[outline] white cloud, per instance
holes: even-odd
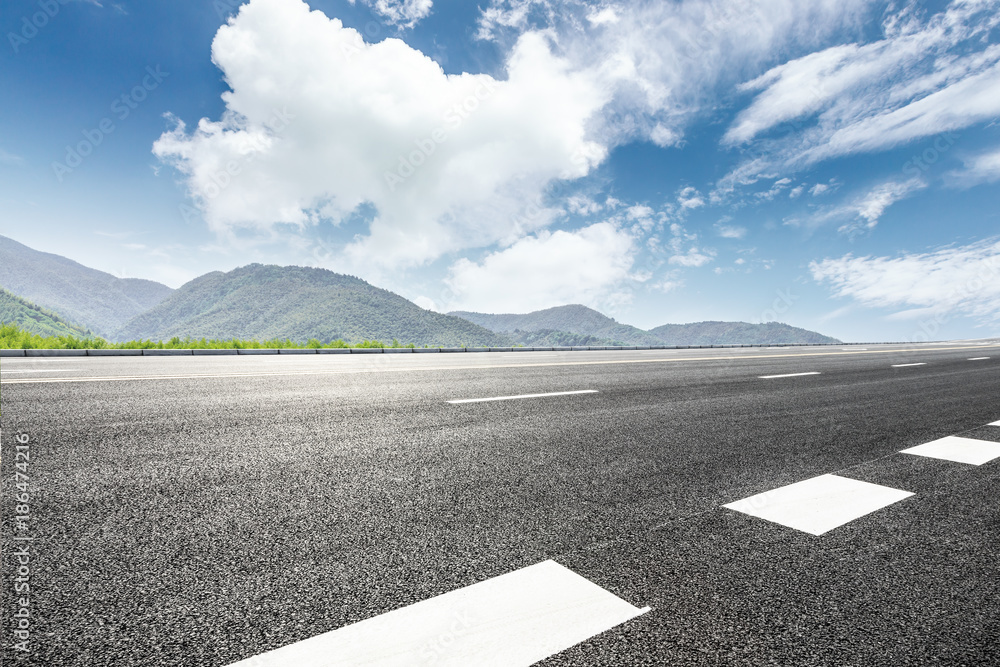
[[[843,233],[855,234],[875,227],[887,209],[895,203],[928,186],[924,181],[916,178],[903,181],[889,181],[879,184],[839,205],[822,209],[804,220],[797,218],[788,219],[785,223],[794,226],[806,225],[815,227],[833,221],[845,221],[837,230]]]
[[[794,199],[798,198],[802,193],[804,189],[804,185],[799,185],[789,191],[789,198]]]
[[[438,311],[435,301],[430,298],[423,295],[420,295],[413,299],[413,303],[422,308],[426,310],[434,311]]]
[[[946,177],[950,184],[959,187],[966,188],[985,183],[1000,181],[1000,147],[989,152],[979,154],[965,161],[964,168],[950,172]]]
[[[523,238],[506,249],[489,254],[479,263],[462,259],[453,264],[445,281],[453,295],[448,309],[473,310],[483,312],[524,312],[571,303],[580,303],[601,309],[629,301],[631,287],[642,278],[631,271],[636,251],[633,238],[605,221],[574,231],[541,231],[536,235]]]
[[[771,65],[779,53],[799,53],[817,46],[846,26],[853,28],[870,3],[866,0],[815,0],[807,3],[794,0],[684,0],[676,2],[640,0],[611,7],[605,3],[582,0],[493,0],[480,13],[478,37],[503,42],[515,34],[530,30],[547,30],[557,35],[560,47],[579,68],[595,72],[613,95],[610,111],[594,129],[602,143],[619,144],[636,138],[647,139],[663,147],[681,144],[686,126],[713,100],[719,89],[738,84],[743,73]]]
[[[711,250],[700,249],[696,247],[692,247],[682,254],[677,254],[670,257],[668,261],[670,264],[685,267],[700,267],[712,261],[715,256],[715,252]]]
[[[639,205],[637,204],[626,209],[626,214],[629,219],[634,220],[638,220],[651,217],[655,212],[652,208],[646,205]]]
[[[723,238],[737,239],[741,239],[746,236],[747,230],[745,227],[732,225],[716,224],[717,235]]]
[[[574,195],[567,198],[566,203],[566,207],[571,213],[585,216],[594,214],[602,210],[603,206],[589,197],[581,195]]]
[[[677,200],[683,209],[692,209],[702,207],[706,203],[697,189],[689,186],[682,189],[678,194]]]
[[[746,161],[718,184],[722,194],[762,173],[800,169],[829,158],[887,149],[918,139],[986,121],[1000,115],[1000,45],[989,45],[989,34],[1000,25],[1000,0],[955,0],[944,10],[923,21],[908,9],[888,15],[882,39],[868,44],[841,44],[786,62],[743,85],[744,90],[759,91],[752,103],[738,115],[724,137],[726,145],[739,145],[756,138],[762,141],[763,156]],[[785,138],[767,139],[767,133],[779,125],[795,121]]]
[[[920,317],[966,315],[992,322],[1000,320],[1000,241],[992,239],[968,245],[946,248],[924,253],[908,253],[895,257],[856,257],[850,254],[838,259],[827,259],[809,264],[812,277],[818,282],[829,283],[835,296],[851,298],[866,306],[889,308],[905,308],[902,314]]]
[[[604,7],[587,15],[587,19],[591,24],[598,25],[614,24],[619,21],[619,17],[614,7]]]
[[[3,164],[13,166],[18,166],[24,164],[24,160],[21,156],[8,152],[1,148],[0,149],[0,164]]]
[[[338,265],[358,272],[418,265],[454,250],[511,241],[547,224],[559,211],[545,207],[542,192],[551,179],[582,177],[606,155],[605,147],[586,138],[585,123],[607,100],[588,75],[570,71],[569,63],[553,55],[546,38],[533,32],[520,37],[506,62],[507,80],[498,80],[486,75],[446,75],[438,64],[396,38],[368,45],[357,32],[295,0],[251,0],[215,37],[212,54],[232,91],[223,94],[227,109],[218,122],[203,118],[191,133],[182,124],[156,141],[153,152],[185,174],[188,188],[211,228],[222,234],[245,228],[268,232],[283,224],[303,227],[326,221],[336,223],[367,206],[375,211],[367,234],[348,245]]]
[[[361,0],[377,14],[383,17],[387,22],[405,27],[411,27],[419,21],[429,15],[433,4],[433,0]],[[355,0],[348,0],[353,4]]]
[[[809,194],[815,197],[823,194],[829,190],[830,186],[826,184],[817,183],[813,187],[809,189]]]

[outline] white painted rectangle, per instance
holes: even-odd
[[[892,365],[893,368],[909,367],[926,365],[926,363],[924,362],[918,362],[918,363],[896,364]]]
[[[977,357],[975,358],[969,358],[968,361],[973,361],[988,360],[991,358],[989,357]]]
[[[821,535],[842,525],[913,495],[913,493],[830,474],[826,474],[746,498],[723,506],[724,507],[814,535]]]
[[[231,667],[320,667],[349,666],[410,667],[421,665],[464,667],[476,666],[527,667],[650,610],[637,608],[554,561],[549,560],[326,633],[231,664]]]
[[[800,373],[782,374],[775,375],[757,376],[761,379],[771,379],[793,377],[806,376],[813,375],[817,375],[822,374],[819,372],[804,372]]]
[[[1000,420],[999,420],[989,424],[989,425],[996,426],[1000,426]]]
[[[900,451],[902,453],[975,465],[981,465],[1000,457],[1000,443],[954,436],[949,436],[937,440]]]
[[[520,395],[483,398],[449,400],[448,403],[453,404],[471,403],[482,402],[511,400],[557,396],[596,393],[599,391],[595,390],[577,390],[575,391],[555,392],[547,393]]]

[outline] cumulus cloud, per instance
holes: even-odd
[[[810,267],[812,276],[817,282],[829,284],[835,296],[851,298],[866,306],[905,309],[897,315],[918,317],[968,315],[989,323],[1000,320],[1000,240],[991,239],[964,246],[950,247],[924,253],[908,253],[893,257],[854,256],[850,254],[840,258],[811,262]]]
[[[705,205],[705,201],[697,189],[689,186],[682,189],[678,194],[677,200],[682,209],[692,209],[701,207]]]
[[[453,250],[511,241],[549,223],[559,210],[546,208],[541,194],[552,179],[581,177],[606,156],[605,147],[586,138],[585,123],[608,99],[588,74],[572,71],[569,62],[554,55],[544,35],[525,33],[510,50],[504,81],[482,74],[446,75],[438,64],[395,38],[370,45],[355,31],[296,0],[252,0],[216,35],[211,54],[231,90],[223,95],[227,109],[220,120],[203,119],[190,132],[182,123],[155,142],[154,153],[184,174],[189,191],[211,229],[224,234],[247,228],[267,232],[280,225],[336,224],[358,210],[374,210],[367,234],[351,242],[341,259],[352,267],[396,267],[418,265]]]
[[[631,287],[643,278],[631,271],[636,250],[633,237],[606,221],[574,231],[541,231],[537,235],[525,237],[507,248],[487,255],[480,263],[461,258],[450,268],[446,283],[452,294],[449,309],[466,309],[489,312],[525,312],[570,303],[580,303],[598,308],[606,308],[629,301]]]
[[[908,9],[890,14],[883,27],[883,39],[871,43],[838,45],[791,60],[742,85],[742,90],[758,93],[751,104],[738,115],[724,136],[724,143],[733,147],[760,138],[765,156],[746,161],[718,184],[723,191],[752,180],[755,175],[777,169],[800,169],[833,157],[887,149],[916,139],[969,126],[1000,115],[1000,45],[988,45],[988,35],[1000,25],[1000,4],[999,0],[957,1],[925,21]],[[768,131],[789,121],[794,123],[785,138],[768,139]]]

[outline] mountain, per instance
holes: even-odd
[[[56,314],[0,288],[0,324],[15,324],[22,329],[43,336],[71,336],[81,338],[92,337],[92,333],[83,327],[67,322]]]
[[[460,317],[492,331],[513,336],[521,342],[522,332],[536,332],[541,331],[562,332],[601,339],[606,342],[590,343],[596,345],[662,345],[663,343],[657,336],[632,326],[619,323],[597,311],[582,305],[566,305],[533,312],[526,314],[488,314],[464,311],[455,311],[448,314]],[[586,343],[572,343],[576,345],[586,345]]]
[[[155,307],[127,322],[116,334],[117,339],[168,339],[174,336],[259,339],[287,338],[303,342],[312,338],[327,342],[338,339],[353,343],[374,339],[390,343],[394,338],[405,344],[455,346],[511,346],[510,339],[458,318],[425,310],[400,296],[356,278],[317,268],[253,264],[225,273],[212,271],[184,285]]]
[[[661,344],[674,345],[699,345],[722,344],[808,344],[841,343],[836,339],[811,331],[776,322],[758,323],[707,321],[688,324],[665,324],[649,331],[661,340]]]
[[[86,267],[62,256],[37,251],[0,235],[0,287],[39,306],[50,309],[67,320],[83,325],[108,338],[128,320],[158,304],[173,292],[171,288],[153,281],[138,279],[122,279],[107,273]]]

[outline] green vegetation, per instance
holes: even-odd
[[[80,337],[92,337],[93,333],[83,327],[68,322],[55,313],[0,288],[0,322],[16,324],[25,331],[44,336],[59,336],[64,335]]]
[[[546,330],[525,332],[517,331],[509,333],[518,344],[529,347],[574,347],[597,346],[625,346],[623,342],[604,338],[562,331]]]
[[[119,340],[166,339],[182,335],[220,339],[287,339],[298,342],[342,340],[352,344],[363,344],[367,341],[405,340],[420,346],[464,347],[469,346],[508,347],[512,345],[510,338],[487,330],[463,319],[425,310],[396,294],[373,286],[357,278],[315,268],[252,264],[226,273],[212,272],[185,284],[157,306],[126,323],[114,336]]]
[[[64,257],[35,250],[0,235],[0,286],[18,296],[51,311],[67,321],[77,323],[99,335],[109,336],[128,320],[158,304],[172,292],[171,288],[153,281],[137,279],[122,279],[107,273],[86,267]]]
[[[99,337],[79,337],[71,335],[40,335],[21,328],[15,324],[0,324],[0,349],[234,349],[285,349],[330,348],[416,348],[415,344],[404,345],[394,339],[389,345],[376,340],[367,340],[353,345],[338,339],[325,344],[314,338],[302,344],[288,339],[252,340],[231,339],[223,340],[202,338],[198,339],[174,337],[166,341],[138,340],[123,342],[111,342]]]

